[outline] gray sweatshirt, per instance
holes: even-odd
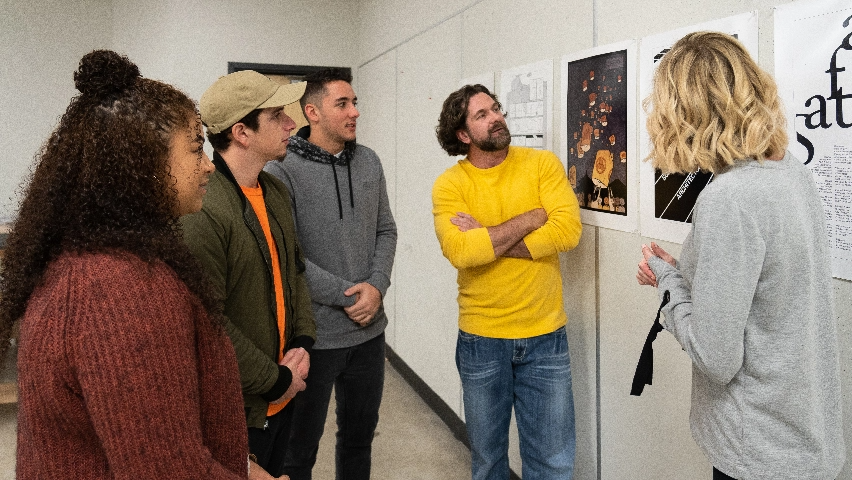
[[[382,306],[370,324],[362,328],[349,318],[343,308],[356,302],[354,296],[346,297],[343,292],[357,283],[366,282],[377,288],[384,297],[389,286],[397,239],[396,226],[390,209],[384,174],[379,158],[370,148],[348,142],[342,155],[335,157],[305,140],[309,131],[304,129],[292,138],[288,153],[282,162],[269,162],[264,169],[281,180],[290,192],[298,237],[306,260],[306,272],[317,328],[317,341],[313,349],[345,348],[361,344],[381,334],[389,321]]]
[[[686,239],[677,269],[655,257],[648,262],[658,279],[660,297],[668,289],[672,301],[663,309],[666,329],[673,334],[693,362],[691,421],[692,436],[708,457],[711,464],[728,475],[742,480],[835,480],[844,463],[837,327],[833,307],[829,248],[822,204],[809,170],[788,153],[782,161],[744,161],[718,176],[698,197],[692,231]]]

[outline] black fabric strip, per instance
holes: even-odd
[[[343,217],[342,212],[342,208],[341,195],[340,197],[338,178],[336,173],[336,169],[334,163],[331,163],[332,168],[333,172],[337,197],[337,201],[339,209],[339,218],[342,219]]]
[[[651,385],[653,376],[653,352],[652,343],[656,338],[658,333],[664,329],[659,322],[662,308],[667,305],[670,299],[670,294],[667,289],[663,294],[663,299],[658,309],[655,320],[646,338],[636,369],[632,384],[630,395],[639,396],[642,394],[645,385]]]
[[[347,168],[349,187],[350,205],[354,210],[354,197],[352,184],[351,173],[351,162],[347,162]]]

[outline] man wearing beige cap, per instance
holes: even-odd
[[[316,339],[314,318],[304,273],[305,265],[296,236],[289,194],[281,182],[262,170],[265,163],[284,157],[295,122],[284,113],[284,107],[298,101],[305,89],[305,83],[281,85],[254,71],[240,71],[220,78],[200,97],[200,114],[214,151],[213,160],[216,170],[210,178],[202,211],[181,218],[187,244],[203,266],[224,307],[224,326],[232,341],[237,355],[247,419],[250,452],[257,457],[257,463],[275,477],[281,476],[281,465],[289,433],[292,408],[287,408],[290,399],[304,388],[309,366],[309,352]]]

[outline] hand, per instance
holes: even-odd
[[[249,480],[290,480],[289,475],[283,475],[277,478],[273,477],[255,462],[249,459],[250,464],[249,473]]]
[[[638,263],[639,269],[636,276],[637,280],[640,285],[648,285],[657,287],[656,277],[648,264],[648,259],[655,256],[660,258],[676,268],[676,262],[674,258],[658,245],[652,241],[651,247],[644,245],[642,247],[643,260]]]
[[[286,352],[280,363],[290,369],[292,378],[291,383],[287,390],[280,398],[270,403],[279,404],[292,398],[299,392],[305,390],[306,386],[304,379],[306,378],[309,365],[309,354],[302,348],[296,348]]]
[[[466,213],[462,212],[457,212],[456,216],[452,217],[450,220],[450,222],[458,227],[461,232],[465,232],[477,228],[482,228],[483,226],[472,216]]]
[[[381,305],[382,298],[380,292],[375,287],[368,283],[362,282],[351,287],[344,292],[344,295],[349,296],[356,295],[356,302],[351,306],[343,308],[348,317],[361,326],[366,326],[373,319]]]
[[[279,363],[281,365],[285,365],[293,359],[298,362],[296,366],[299,376],[303,379],[307,378],[310,366],[310,354],[303,348],[300,347],[293,349],[287,351],[282,359]]]

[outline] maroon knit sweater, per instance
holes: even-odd
[[[235,352],[224,330],[210,321],[199,301],[169,267],[159,261],[151,266],[133,255],[87,254],[64,254],[48,267],[41,286],[33,293],[22,321],[18,361],[19,395],[17,465],[17,479],[232,479],[247,478],[247,436]]]

